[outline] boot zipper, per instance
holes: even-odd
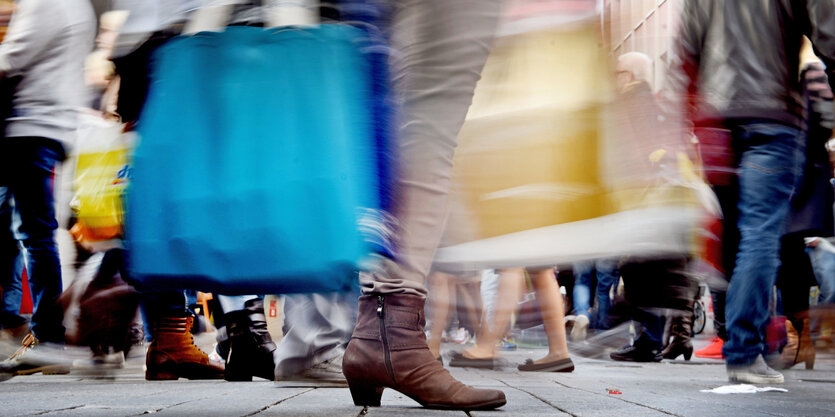
[[[389,349],[386,334],[384,314],[384,296],[377,296],[377,314],[379,319],[381,336],[383,347],[385,359],[386,369],[392,381],[396,383],[392,367]]]

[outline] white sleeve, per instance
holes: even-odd
[[[61,35],[61,31],[66,27],[68,19],[63,1],[56,2],[52,0],[20,0],[10,22],[7,34],[0,46],[0,73],[7,75],[17,75],[26,69],[37,56],[55,39]]]

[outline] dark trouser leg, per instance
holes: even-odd
[[[29,255],[27,269],[34,307],[34,313],[32,319],[32,329],[38,339],[43,342],[64,343],[63,311],[57,300],[62,291],[61,271],[57,248],[54,238],[54,233],[58,226],[54,209],[54,171],[57,164],[64,159],[64,150],[60,143],[51,139],[29,137],[25,138],[7,138],[2,152],[11,156],[8,183],[9,191],[15,202],[15,208],[20,216],[21,224],[19,229],[23,245]]]

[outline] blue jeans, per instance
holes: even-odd
[[[63,146],[58,142],[47,138],[27,137],[13,137],[0,140],[0,196],[0,207],[10,207],[10,199],[14,200],[14,208],[20,219],[18,235],[28,256],[27,270],[34,308],[31,324],[32,331],[40,341],[60,343],[64,342],[63,311],[56,301],[62,290],[61,269],[54,234],[58,226],[54,209],[54,172],[56,164],[65,158]],[[0,273],[4,274],[4,280],[10,279],[14,272],[17,255],[12,256],[12,247],[16,247],[17,242],[12,230],[12,209],[0,211],[0,246],[4,252],[0,260]]]
[[[739,180],[738,225],[740,240],[734,272],[727,292],[726,313],[728,339],[723,349],[728,365],[749,365],[765,351],[766,328],[770,318],[769,304],[779,265],[780,238],[783,234],[789,210],[790,196],[798,179],[802,160],[798,143],[800,132],[795,128],[770,122],[752,121],[736,125],[732,130],[735,147],[740,158],[738,173]]]
[[[25,324],[27,320],[19,314],[22,300],[22,278],[24,258],[23,254],[19,249],[18,241],[13,234],[13,230],[18,226],[13,222],[10,228],[0,231],[1,238],[0,243],[0,264],[5,268],[12,267],[11,271],[4,269],[0,274],[0,287],[2,287],[2,301],[0,305],[0,328],[14,328]],[[9,188],[0,187],[0,219],[13,218],[13,207],[9,198],[5,198]]]
[[[608,312],[611,305],[610,294],[611,288],[618,280],[617,259],[602,259],[594,261],[579,262],[574,264],[575,285],[573,291],[573,302],[576,315],[584,315],[590,319],[591,327],[599,329],[608,329]],[[595,316],[591,317],[590,311],[591,305],[591,289],[595,276],[597,281],[596,291],[597,301],[597,308]]]
[[[3,292],[0,304],[0,328],[13,328],[21,326],[27,322],[26,318],[20,315],[23,294],[22,287],[22,277],[25,259],[17,247],[12,248],[11,245],[5,249],[2,257],[8,256],[5,252],[9,252],[9,257],[14,256],[13,253],[17,252],[18,254],[13,262],[14,268],[10,275],[3,273],[0,280]],[[9,264],[4,259],[4,265]]]
[[[810,257],[815,274],[820,290],[820,303],[835,303],[835,253],[830,252],[821,246],[814,248],[807,247],[805,250]]]

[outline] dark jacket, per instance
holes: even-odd
[[[817,53],[827,66],[830,83],[835,83],[835,2],[830,0],[685,0],[676,55],[672,64],[670,92],[675,94],[688,93],[687,117],[699,125],[719,120],[748,119],[766,119],[802,128],[803,103],[799,75],[799,54],[804,34],[811,40]]]

